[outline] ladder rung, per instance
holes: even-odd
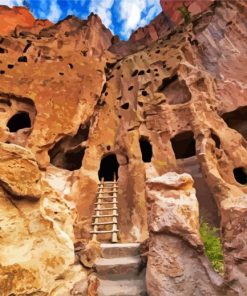
[[[99,234],[112,233],[119,232],[119,230],[106,230],[104,231],[90,231],[91,234]]]
[[[118,223],[114,222],[110,221],[111,222],[102,222],[92,223],[92,225],[99,225],[100,226],[101,225],[105,225],[116,224]]]
[[[109,191],[97,191],[97,193],[106,194],[111,193],[115,193],[116,192],[117,194],[117,191],[111,191],[113,190]]]
[[[118,204],[117,200],[116,202],[109,201],[111,202],[96,202],[95,205],[109,204]]]
[[[116,207],[112,207],[114,208],[103,208],[97,209],[96,207],[95,211],[102,211],[111,210],[115,210],[119,209]]]
[[[111,181],[105,181],[104,184],[117,184],[117,182]],[[100,185],[102,183],[97,183]]]
[[[111,214],[109,215],[94,215],[91,217],[96,218],[112,217],[116,217],[119,215],[117,214]]]
[[[97,196],[97,199],[107,199],[112,198],[112,199],[117,197],[111,196],[105,196],[101,197]]]

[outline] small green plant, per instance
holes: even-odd
[[[184,19],[184,23],[186,24],[189,23],[189,22],[191,18],[191,14],[188,8],[189,7],[185,5],[185,3],[182,4],[184,5],[176,9],[180,12]]]
[[[205,252],[207,256],[211,262],[213,267],[218,273],[223,274],[224,272],[223,252],[223,248],[219,235],[218,236],[219,229],[214,227],[208,223],[204,221],[201,221],[200,226],[200,231],[201,237],[203,241],[205,249]]]

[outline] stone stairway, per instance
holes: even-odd
[[[136,243],[121,244],[101,244],[102,258],[97,259],[95,263],[95,267],[99,281],[98,296],[143,296],[147,295],[146,293],[145,280],[145,269],[142,268],[141,259],[139,255],[139,250],[140,244]]]

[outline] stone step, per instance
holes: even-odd
[[[146,289],[144,280],[140,279],[122,280],[116,280],[118,281],[110,280],[104,280],[100,279],[99,281],[98,296],[143,296],[147,295],[146,293]]]
[[[112,275],[131,275],[129,274],[138,275],[139,273],[140,266],[141,264],[141,260],[139,256],[135,256],[137,257],[132,257],[112,258],[107,259],[105,258],[100,258],[96,260],[95,265],[96,270],[99,275],[104,275],[108,278]]]
[[[115,244],[101,244],[101,254],[103,258],[116,258],[125,257],[138,256],[139,254],[140,243],[117,243]]]

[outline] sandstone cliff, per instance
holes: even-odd
[[[28,9],[24,7],[20,7],[16,6],[12,8],[8,8],[10,7],[4,5],[0,5],[0,16],[1,22],[0,35],[2,36],[10,34],[14,31],[17,30],[21,29],[23,30],[28,29],[26,30],[31,30],[37,33],[42,29],[50,26],[53,24],[48,20],[35,20],[35,19]]]
[[[171,11],[170,1],[161,1],[165,11],[148,26],[137,30],[126,43],[117,40],[96,15],[91,14],[86,21],[71,16],[54,25],[50,25],[40,30],[33,29],[34,19],[27,13],[28,22],[19,22],[0,33],[0,130],[1,152],[0,163],[0,185],[3,202],[0,207],[6,221],[3,229],[6,239],[0,247],[4,295],[39,292],[50,293],[55,289],[54,282],[59,275],[67,272],[73,264],[72,242],[82,242],[91,238],[90,232],[98,180],[118,173],[119,237],[120,242],[139,242],[151,237],[153,241],[150,248],[150,274],[159,249],[167,253],[178,243],[182,265],[186,266],[183,277],[196,279],[196,273],[191,273],[194,264],[207,284],[206,295],[222,295],[227,288],[228,295],[245,295],[247,291],[246,244],[247,180],[246,75],[243,67],[246,61],[246,24],[247,5],[245,0],[235,1],[217,1],[210,6],[210,1],[194,10],[196,1],[188,1],[192,14],[190,22],[185,26],[177,16],[177,9]],[[199,211],[196,207],[195,194],[190,191],[193,223],[189,227],[186,218],[178,232],[172,232],[172,225],[166,225],[165,234],[150,232],[146,201],[146,180],[169,172],[188,173],[194,178]],[[206,267],[199,262],[204,256],[198,230],[199,217],[220,228],[221,236],[224,247],[225,275],[214,281],[210,264]],[[4,278],[14,269],[26,272],[31,280],[20,287],[9,288],[10,284]],[[46,255],[50,258],[58,258],[55,265],[46,261],[47,266],[52,266],[47,286],[42,284],[48,276],[40,277]],[[24,258],[7,257],[5,245],[19,249]],[[167,273],[166,281],[171,284],[173,296],[179,281],[168,280],[174,266]],[[163,190],[161,210],[166,205],[168,192],[160,187],[156,191]],[[195,241],[188,246],[188,237],[182,235],[183,231],[191,233]],[[68,207],[67,202],[75,207],[76,217]],[[19,224],[13,231],[9,231],[12,222]],[[45,253],[44,258],[36,255],[41,248]],[[159,295],[171,295],[161,287]],[[34,222],[35,234],[28,230]],[[56,249],[49,248],[50,241],[54,242]],[[187,291],[199,294],[192,286]],[[170,213],[175,220],[178,210]],[[81,279],[71,279],[71,286]],[[54,211],[62,215],[57,221]],[[58,234],[66,233],[66,241]],[[43,239],[48,241],[48,247],[43,245]],[[198,260],[190,259],[198,255]]]

